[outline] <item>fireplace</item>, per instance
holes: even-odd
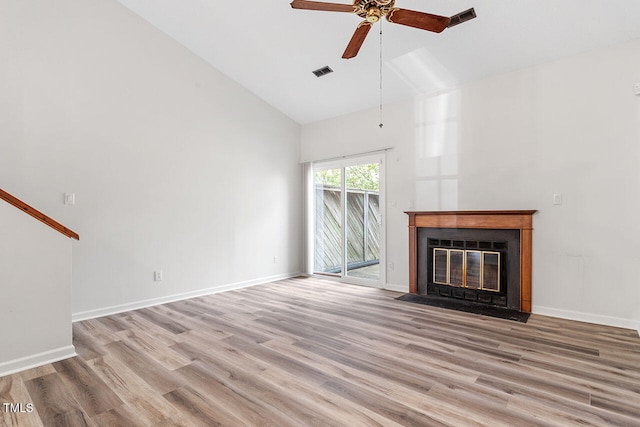
[[[457,211],[453,212],[409,212],[410,248],[410,292],[436,298],[448,298],[463,301],[467,303],[500,307],[523,312],[531,312],[531,216],[537,211]]]

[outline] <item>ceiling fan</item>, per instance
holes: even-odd
[[[297,9],[354,13],[365,19],[358,26],[341,58],[347,59],[355,57],[360,49],[372,25],[380,20],[383,15],[390,22],[438,33],[449,27],[465,22],[476,17],[475,10],[472,8],[451,17],[440,16],[421,12],[393,7],[396,0],[353,0],[353,5],[302,0],[294,0],[290,3],[292,8]]]

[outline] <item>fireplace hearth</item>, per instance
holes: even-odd
[[[409,212],[410,262],[410,292],[428,298],[458,300],[466,305],[474,304],[525,312],[531,312],[531,216],[537,211],[457,211],[453,212]]]

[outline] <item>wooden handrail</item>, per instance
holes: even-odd
[[[4,200],[10,204],[16,207],[49,226],[67,237],[79,240],[79,235],[71,230],[32,207],[6,192],[0,189],[0,199]]]

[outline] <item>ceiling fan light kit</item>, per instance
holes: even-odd
[[[366,20],[370,23],[374,23],[378,21],[381,17],[382,13],[380,9],[376,7],[372,7],[367,11],[366,16]]]
[[[353,5],[303,0],[292,0],[291,7],[295,9],[354,13],[364,19],[357,27],[342,57],[348,59],[356,56],[366,37],[372,25],[377,22],[384,16],[389,22],[437,33],[441,32],[445,29],[460,24],[476,17],[475,10],[472,8],[451,17],[442,16],[395,7],[395,0],[354,0]]]

